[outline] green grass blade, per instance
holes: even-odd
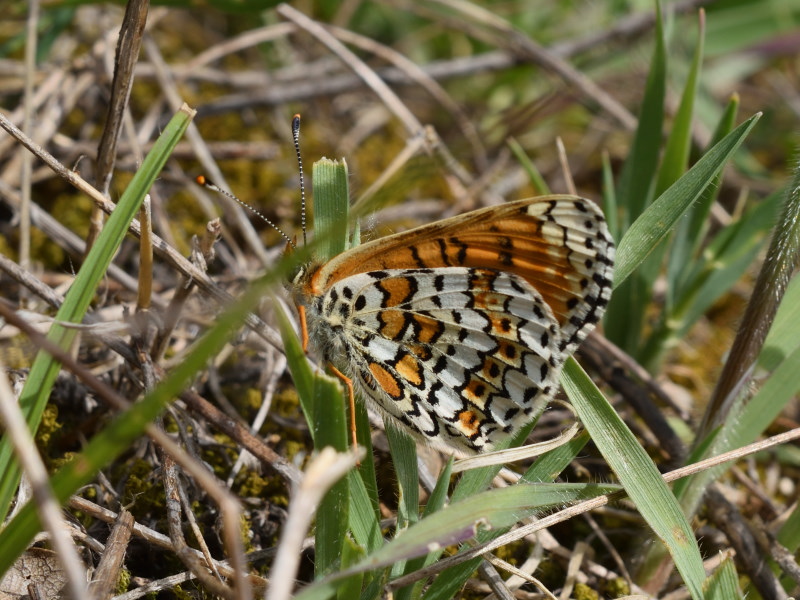
[[[655,194],[659,195],[680,177],[689,162],[689,151],[691,147],[692,125],[692,117],[703,55],[703,19],[701,15],[697,46],[692,64],[675,118],[671,126],[664,151],[664,156],[656,179]],[[622,291],[630,290],[623,298],[630,298],[626,319],[625,336],[622,340],[625,349],[638,355],[642,336],[641,326],[645,321],[645,312],[651,303],[653,287],[662,270],[665,256],[674,259],[676,254],[681,256],[681,264],[684,264],[681,249],[672,244],[669,249],[663,240],[655,246],[650,255],[643,261],[634,278]],[[666,305],[664,310],[669,314],[672,297],[668,292],[665,301]],[[652,371],[656,365],[642,357],[643,366]],[[669,281],[668,289],[673,287],[673,282]]]
[[[672,124],[665,147],[664,156],[658,174],[655,194],[659,195],[677,180],[685,172],[689,162],[692,136],[692,120],[698,88],[703,56],[704,32],[705,19],[702,10],[699,14],[699,24],[696,48],[678,109]],[[667,257],[668,292],[665,297],[664,313],[667,319],[673,308],[674,296],[673,292],[677,287],[677,283],[686,266],[693,247],[682,234],[689,219],[682,219],[675,232]],[[647,289],[652,289],[652,285],[661,271],[662,261],[658,260],[650,270]],[[641,363],[652,372],[656,367],[651,357],[641,356]],[[714,186],[707,186],[704,194],[713,193]]]
[[[792,553],[796,553],[800,545],[800,506],[796,505],[792,513],[782,526],[776,537],[777,541],[785,547]]]
[[[743,599],[744,597],[739,587],[739,578],[733,560],[728,556],[723,560],[719,566],[709,578],[706,583],[707,592],[706,597],[709,600],[730,600]]]
[[[363,478],[357,472],[351,472],[348,476],[350,505],[349,510],[351,531],[356,541],[368,552],[372,552],[383,545],[383,538],[380,528],[380,521],[372,498]],[[370,455],[367,455],[360,468],[364,468],[364,464],[371,461]]]
[[[383,537],[380,528],[380,509],[375,467],[371,438],[371,427],[367,411],[363,402],[356,402],[356,417],[357,437],[359,445],[366,449],[366,457],[356,471],[350,473],[348,477],[350,488],[350,527],[357,542],[368,552],[372,552],[383,545]]]
[[[660,196],[632,225],[618,245],[614,282],[615,288],[624,282],[656,246],[671,230],[685,211],[703,192],[730,157],[737,149],[760,117],[760,112],[743,123],[710,150],[685,174]]]
[[[80,323],[84,317],[98,286],[109,266],[144,198],[169,157],[172,150],[184,133],[195,112],[185,106],[170,121],[128,186],[77,274],[55,318],[55,322],[48,335],[48,339],[67,351],[77,335],[77,330],[65,328],[59,322]],[[37,430],[40,420],[61,365],[47,353],[40,351],[35,359],[19,401],[20,406],[32,432]],[[12,458],[12,450],[8,439],[4,436],[0,442],[0,521],[5,519],[18,484],[20,475],[18,466]]]
[[[365,458],[357,469],[348,474],[350,505],[349,513],[351,530],[356,541],[369,553],[383,545],[383,538],[380,528],[380,507],[375,467],[371,437],[371,427],[367,411],[363,402],[356,402],[356,432],[359,445],[366,449]]]
[[[728,421],[731,414],[736,415],[739,411],[738,406],[747,400],[740,392],[749,379],[789,283],[800,262],[800,167],[795,172],[779,212],[764,262],[759,272],[750,298],[733,343],[704,416],[698,436],[700,440],[711,430]]]
[[[312,174],[314,209],[314,229],[315,239],[320,240],[317,248],[318,256],[321,260],[326,261],[343,252],[347,248],[348,232],[349,198],[348,177],[347,165],[344,159],[337,161],[329,159],[322,159],[314,163],[312,170]]]
[[[341,452],[348,451],[349,442],[349,426],[341,382],[320,372],[313,373],[297,338],[285,314],[276,301],[275,307],[289,365],[306,419],[309,424],[316,450],[329,446]],[[346,245],[348,205],[346,164],[324,159],[313,164],[312,174],[314,197],[314,228],[315,236],[314,255],[326,260],[344,251]],[[352,480],[348,477],[337,481],[325,495],[317,511],[316,520],[315,546],[316,550],[315,571],[318,577],[338,568],[344,555],[350,516]]]
[[[386,422],[386,431],[398,484],[398,504],[396,534],[397,536],[405,529],[419,520],[419,475],[417,463],[416,443],[411,437],[388,422]]]
[[[364,578],[364,574],[356,574],[341,583],[337,590],[337,597],[341,600],[350,600],[358,597],[362,588]],[[349,538],[345,538],[343,547],[343,551],[341,565],[345,568],[357,563],[363,558],[363,549],[352,542]]]
[[[654,175],[658,162],[662,136],[664,105],[666,90],[666,50],[661,5],[660,1],[656,1],[655,45],[645,86],[645,93],[639,115],[637,130],[617,185],[617,196],[620,208],[623,212],[622,230],[626,229],[644,210],[649,202]]]
[[[759,357],[759,367],[768,371],[774,371],[786,357],[794,351],[800,344],[800,333],[796,326],[800,321],[800,278],[795,277],[790,283],[765,342]]]
[[[683,174],[688,164],[691,143],[692,127],[692,119],[702,63],[704,35],[704,19],[702,11],[699,24],[697,45],[688,77],[682,94],[681,101],[670,130],[665,147],[663,160],[658,173],[655,195],[659,196]]]
[[[708,217],[720,186],[716,185],[722,177],[718,174],[713,185],[709,187],[693,207],[689,217],[689,222],[686,229],[686,240],[693,245],[691,256],[697,254],[703,241],[704,234],[708,225]],[[725,108],[712,136],[709,147],[712,147],[732,131],[735,126],[740,102],[738,94],[733,94]]]
[[[566,443],[552,450],[537,458],[533,465],[524,473],[520,481],[534,483],[555,481],[574,459],[578,457],[585,446],[591,439],[587,431],[582,431]]]
[[[536,195],[550,195],[550,189],[541,173],[530,159],[521,145],[516,139],[510,138],[507,143],[512,152],[519,163],[523,168],[527,174],[531,184],[534,187]]]
[[[677,567],[693,598],[698,599],[703,598],[703,585],[705,574],[701,555],[693,533],[676,499],[662,478],[656,467],[627,427],[594,384],[573,358],[568,358],[562,373],[562,382],[564,389],[597,447],[617,476],[644,519],[669,550]]]
[[[287,360],[287,364],[297,391],[300,405],[310,429],[310,433],[316,444],[316,434],[314,412],[315,389],[314,374],[291,324],[281,305],[277,300],[273,300],[274,311],[284,346],[284,352]]]
[[[617,194],[614,182],[612,165],[608,153],[604,152],[602,156],[602,171],[603,175],[602,182],[602,207],[612,239],[618,240],[621,236]]]
[[[316,517],[315,548],[315,572],[317,576],[332,572],[336,567],[341,568],[341,564],[347,542],[347,530],[349,519],[349,484],[347,478],[341,478],[327,492],[320,503]],[[317,449],[330,446],[340,452],[347,452],[349,448],[348,424],[346,416],[345,402],[339,380],[319,374],[315,378],[315,395],[314,412]]]
[[[653,191],[653,183],[658,163],[661,144],[664,114],[664,100],[666,92],[666,51],[660,1],[656,3],[656,16],[655,43],[636,132],[616,188],[617,214],[606,213],[608,218],[616,220],[616,233],[615,240],[620,241],[620,237],[643,212],[650,203]],[[604,319],[606,336],[628,352],[635,353],[642,338],[641,328],[644,314],[650,294],[649,287],[644,281],[633,279],[621,287],[619,280]]]
[[[453,463],[452,456],[445,465],[440,474],[435,487],[428,500],[423,513],[423,518],[442,509],[446,503]],[[409,574],[431,564],[437,560],[441,553],[437,551],[409,560],[406,564],[406,568],[403,574]],[[396,600],[407,600],[420,597],[425,582],[421,581],[413,585],[397,590],[395,596]]]
[[[397,478],[398,494],[397,522],[395,529],[395,538],[403,533],[410,526],[419,521],[419,475],[417,465],[416,443],[412,438],[389,422],[385,421],[386,425],[385,429],[389,445],[395,472]],[[403,559],[393,563],[391,569],[391,576],[398,576],[404,573],[406,569],[406,563]]]

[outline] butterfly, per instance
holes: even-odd
[[[611,294],[615,247],[601,210],[589,200],[569,195],[550,195],[488,207],[362,244],[324,262],[302,266],[289,287],[300,312],[304,336],[348,386],[351,400],[355,392],[387,420],[434,447],[460,456],[489,451],[525,426],[557,392],[560,368],[601,319]]]

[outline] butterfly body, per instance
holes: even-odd
[[[309,338],[324,360],[343,371],[363,398],[392,422],[433,446],[461,455],[489,450],[530,421],[557,390],[560,367],[600,319],[610,296],[614,247],[601,212],[588,201],[572,196],[548,196],[485,208],[363,244],[320,265],[306,267],[291,284],[296,303],[305,308]]]

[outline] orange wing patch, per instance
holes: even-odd
[[[490,323],[493,334],[500,337],[509,338],[516,337],[513,335],[516,330],[516,326],[508,316],[494,314],[488,318],[490,318]]]
[[[462,393],[463,397],[473,404],[481,408],[483,408],[491,392],[497,391],[480,379],[473,377],[464,389]]]
[[[415,357],[410,354],[405,354],[397,363],[395,367],[400,376],[414,385],[419,386],[423,383],[422,365]]]
[[[397,380],[388,370],[378,363],[373,362],[369,364],[369,369],[375,380],[382,389],[393,398],[398,399],[402,397],[402,392],[400,384]]]
[[[413,295],[414,291],[411,286],[411,280],[407,278],[395,277],[380,282],[378,286],[386,295],[382,306],[385,308],[395,307],[409,300]]]
[[[498,347],[496,352],[496,356],[500,357],[502,361],[513,366],[518,366],[520,363],[521,354],[516,345],[511,342],[503,340],[498,340]]]
[[[472,436],[477,434],[479,429],[481,420],[479,415],[475,411],[469,410],[464,410],[458,414],[458,423],[459,421],[461,431],[468,436]]]
[[[434,342],[444,332],[444,326],[442,322],[425,315],[418,314],[414,314],[412,318],[415,323],[416,338],[419,342],[429,344]]]
[[[481,367],[481,376],[497,388],[502,382],[502,377],[505,371],[506,367],[505,365],[501,363],[491,356],[487,355],[484,359],[483,365]]]
[[[406,325],[406,320],[404,314],[398,310],[384,310],[379,313],[378,318],[381,323],[380,332],[386,339],[394,340],[398,338]]]

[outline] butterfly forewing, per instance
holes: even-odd
[[[390,269],[460,266],[494,269],[518,274],[537,290],[551,308],[563,330],[564,351],[573,352],[598,320],[610,297],[614,247],[601,212],[591,201],[572,196],[548,196],[513,202],[478,210],[365,244],[338,256],[320,268],[312,282],[313,293],[321,293],[334,282],[359,272]]]

